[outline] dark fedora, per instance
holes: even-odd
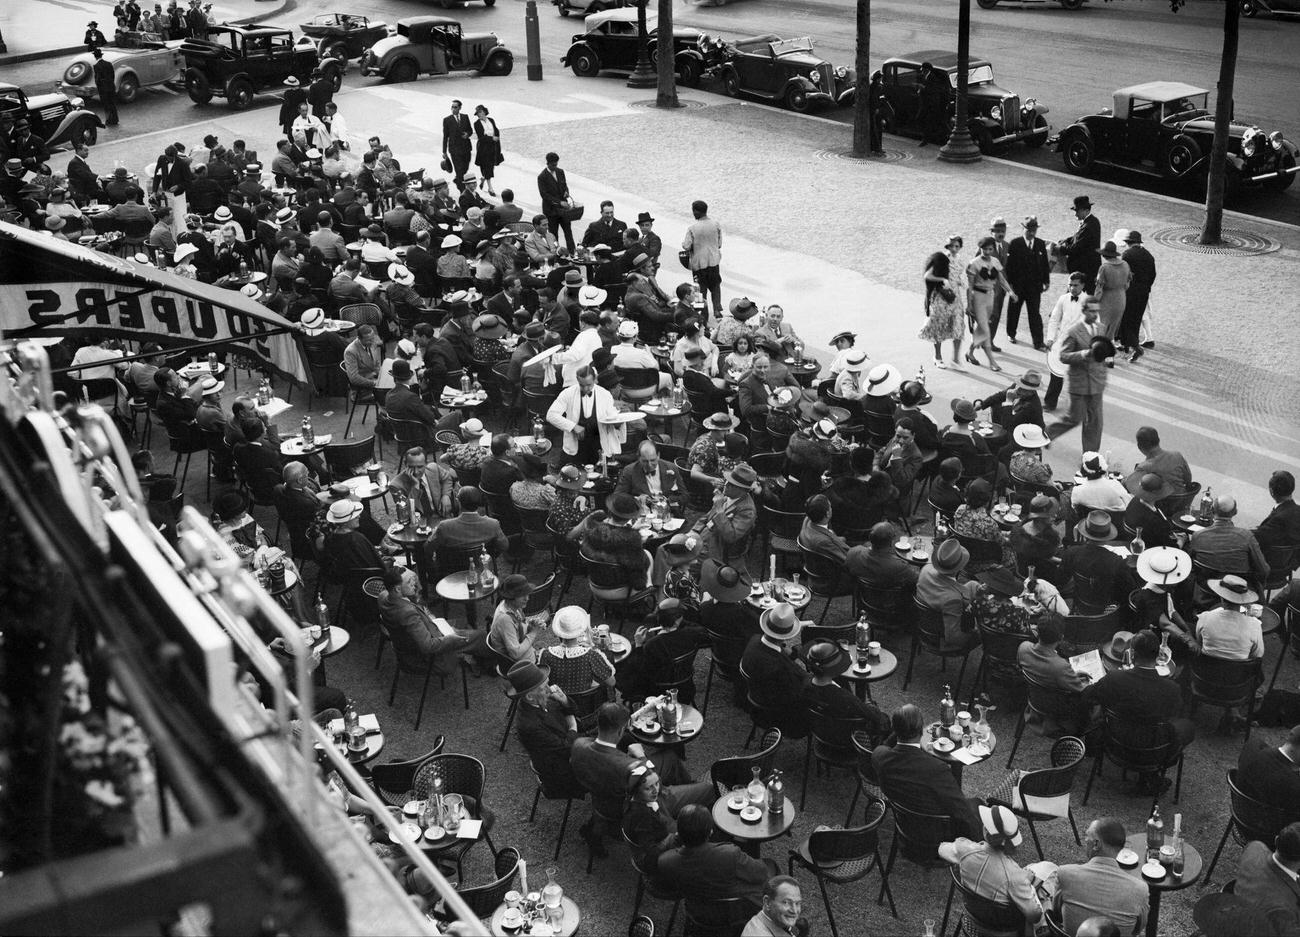
[[[512,687],[506,691],[509,697],[519,697],[546,683],[549,679],[549,670],[541,667],[530,660],[521,660],[512,665],[507,674],[507,678]]]
[[[1072,207],[1075,210],[1091,210],[1093,206],[1088,195],[1084,195],[1080,196],[1076,196],[1073,200]]]
[[[757,482],[758,478],[755,469],[745,462],[739,462],[732,469],[724,473],[724,479],[727,484],[747,489]]]
[[[1135,230],[1131,230],[1124,238],[1125,243],[1132,245],[1144,243],[1143,241],[1141,233]]]
[[[641,512],[640,504],[634,496],[626,493],[616,492],[607,499],[607,511],[613,517],[620,520],[632,520],[639,516]]]
[[[224,521],[234,520],[246,511],[249,503],[248,498],[244,493],[238,490],[228,490],[220,493],[213,501],[213,512],[215,516]]]
[[[1108,513],[1101,510],[1093,510],[1081,521],[1076,526],[1076,530],[1082,538],[1096,542],[1107,542],[1115,539],[1117,535],[1116,529]]]
[[[717,560],[710,558],[703,563],[700,573],[700,588],[719,603],[732,603],[741,601],[749,594],[751,586],[749,579],[734,567],[727,565],[720,565]]]
[[[1098,252],[1103,258],[1112,259],[1119,257],[1119,252],[1114,241],[1107,240]]]
[[[731,300],[728,305],[728,310],[737,321],[744,321],[758,312],[758,307],[747,297],[739,297]]]
[[[638,225],[649,223],[654,223],[655,220],[649,212],[642,211],[638,214],[637,221]]]
[[[679,533],[674,535],[663,547],[666,560],[672,566],[679,566],[691,562],[699,556],[702,546],[702,539],[693,532],[685,534]]]

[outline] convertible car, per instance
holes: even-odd
[[[361,57],[365,51],[389,34],[388,23],[380,21],[370,21],[367,17],[343,13],[327,13],[316,16],[309,22],[301,25],[302,33],[316,41],[322,58],[335,58],[345,62],[351,59]]]
[[[117,102],[130,103],[136,99],[140,88],[183,82],[183,56],[180,50],[182,39],[165,42],[144,40],[137,47],[127,48],[106,45],[102,50],[104,58],[113,65],[117,90]],[[70,97],[97,98],[98,93],[93,74],[94,58],[90,53],[83,53],[72,60],[65,69],[58,88]]]
[[[836,104],[846,106],[852,103],[856,88],[855,70],[845,66],[835,67],[815,53],[812,40],[807,37],[785,39],[769,34],[727,43],[724,53],[725,62],[710,71],[721,78],[726,93],[732,96],[746,95],[768,100],[797,112],[805,112],[815,106]]]

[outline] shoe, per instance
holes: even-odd
[[[935,359],[934,365],[937,369],[944,370],[948,369],[948,365],[943,359]],[[1297,654],[1300,655],[1300,644],[1296,644],[1296,648]]]
[[[1147,349],[1153,349],[1156,347],[1154,341],[1141,342],[1141,347]]]
[[[1004,370],[1001,367],[995,363],[990,363],[989,367],[992,371],[1000,373]]]
[[[1048,411],[1054,411],[1057,406],[1057,401],[1054,400],[1050,401],[1045,400],[1042,405],[1043,410]]]
[[[1002,353],[1003,349],[995,344],[990,343],[991,350],[998,353]]]
[[[1049,347],[1041,343],[1034,344],[1034,349],[1037,351],[1046,353],[1050,350]]]
[[[978,366],[979,362],[975,358],[972,353],[968,352],[965,356],[966,362]]]
[[[967,369],[963,367],[959,361],[954,360],[947,365],[948,369],[954,370],[956,371],[965,372]]]
[[[1130,363],[1136,363],[1144,355],[1144,351],[1139,347],[1132,352],[1128,359]]]
[[[1008,341],[1012,344],[1018,344],[1016,337],[1012,335],[1007,336]]]

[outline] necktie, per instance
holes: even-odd
[[[1070,299],[1071,302],[1076,303],[1078,302],[1078,297],[1076,296],[1071,296]]]
[[[420,481],[420,491],[423,504],[423,512],[426,516],[434,514],[434,509],[433,500],[427,477],[422,474]]]

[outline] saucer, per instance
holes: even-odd
[[[403,815],[408,818],[414,819],[418,817],[426,802],[419,800],[413,800],[406,803],[402,809]]]
[[[428,827],[424,834],[425,841],[434,842],[439,841],[447,835],[447,831],[440,825],[436,825]]]
[[[400,834],[389,833],[389,840],[395,845],[400,845],[402,840],[412,843],[418,842],[423,833],[418,824],[407,822],[401,825],[400,830]]]
[[[763,608],[773,608],[778,604],[775,598],[768,596],[764,596],[759,603]]]
[[[746,796],[737,794],[729,797],[726,803],[728,809],[734,813],[740,813],[747,805],[748,801]]]
[[[941,737],[932,741],[932,747],[937,751],[944,753],[950,752],[956,747],[950,738]]]
[[[978,742],[972,744],[969,748],[970,753],[975,756],[982,758],[991,754],[991,750],[985,744]]]
[[[759,808],[751,805],[746,807],[741,810],[739,815],[742,821],[749,824],[756,824],[761,820],[763,811]]]
[[[654,721],[641,723],[639,726],[640,730],[646,734],[651,735],[658,735],[661,731],[661,727],[659,723]]]
[[[922,561],[928,560],[930,555],[928,551],[922,550],[915,550],[910,553],[910,557],[915,560]]]
[[[1156,881],[1162,880],[1168,873],[1164,866],[1157,862],[1148,861],[1142,865],[1141,870],[1143,877],[1149,880]]]
[[[1128,868],[1133,868],[1137,867],[1140,861],[1140,857],[1136,851],[1124,847],[1117,855],[1116,860],[1121,867]]]
[[[855,663],[852,669],[855,674],[862,675],[868,675],[873,671],[870,663],[864,661],[860,661]]]

